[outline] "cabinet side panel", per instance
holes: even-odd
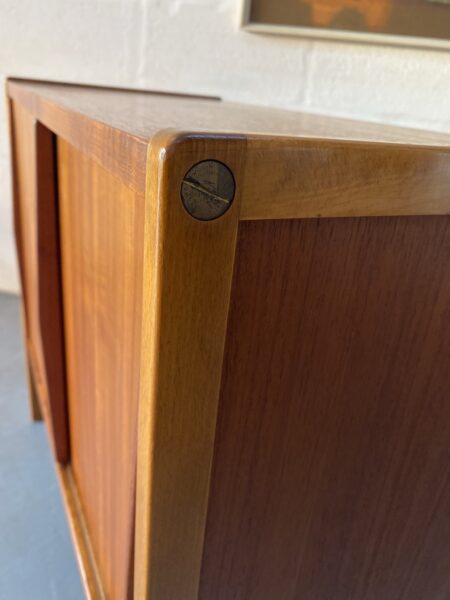
[[[15,230],[21,278],[25,322],[26,326],[26,344],[31,366],[31,375],[36,385],[39,389],[41,401],[44,405],[47,393],[44,375],[44,369],[39,321],[38,280],[38,265],[37,192],[36,138],[35,121],[32,115],[18,104],[11,102],[11,126],[13,137],[14,182],[14,196]],[[47,412],[45,404],[42,408]]]
[[[200,600],[322,600],[326,598],[439,600],[450,597],[450,533],[448,516],[450,507],[450,216],[240,222],[229,319],[200,592]]]
[[[38,415],[40,407],[45,418],[56,459],[62,463],[66,463],[69,455],[69,443],[67,427],[63,341],[63,331],[61,313],[58,224],[57,200],[55,190],[56,179],[53,134],[18,104],[11,102],[11,126],[14,169],[14,207],[15,229],[22,286],[24,312],[26,331],[26,348],[29,367],[30,391],[34,416]]]
[[[130,573],[133,546],[137,411],[139,372],[143,235],[143,198],[134,192],[62,139],[58,139],[58,160],[64,314],[65,324],[68,396],[72,467],[89,534],[107,598],[122,600],[130,595]]]

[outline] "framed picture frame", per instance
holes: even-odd
[[[310,38],[417,47],[440,49],[450,49],[450,0],[242,0],[241,26],[247,31],[252,32],[305,37]]]

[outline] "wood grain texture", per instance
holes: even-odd
[[[200,593],[200,600],[322,600],[326,599],[365,600],[444,600],[450,597],[450,216],[361,219],[339,219],[244,222],[240,223],[226,347]]]
[[[59,220],[55,147],[54,135],[40,123],[36,122],[35,126],[36,150],[36,190],[37,266],[38,310],[43,362],[54,446],[57,460],[64,464],[68,462],[70,451],[67,410],[63,322],[60,259]]]
[[[167,600],[172,599],[197,600],[198,591],[224,345],[241,191],[238,182],[234,204],[224,216],[214,221],[206,222],[194,220],[183,208],[180,196],[182,178],[191,166],[203,159],[216,159],[225,163],[233,172],[237,182],[241,181],[244,142],[241,138],[173,136],[169,135],[154,140],[149,152],[148,181],[146,200],[146,254],[144,272],[144,312],[139,423],[139,453],[137,479],[137,497],[135,587],[135,599]]]
[[[450,214],[450,146],[440,148],[394,144],[286,138],[269,138],[250,136],[247,142],[246,166],[243,184],[243,199],[240,219],[247,220],[331,217]]]
[[[128,598],[130,593],[132,551],[134,540],[134,512],[141,327],[144,214],[144,199],[63,140],[58,139],[59,194],[61,222],[62,252],[69,414],[72,469],[106,597],[111,600]]]
[[[88,594],[91,598],[169,600],[319,600],[341,598],[359,600],[446,600],[449,595],[449,446],[449,282],[450,136],[441,135],[201,99],[50,84],[9,81],[12,116],[16,234],[24,293],[28,356],[35,388],[52,431],[51,389],[63,386],[63,350],[58,361],[48,360],[61,337],[48,335],[58,318],[58,255],[50,130],[57,134],[65,348],[72,462],[68,470],[59,468]],[[194,221],[181,206],[180,183],[187,170],[199,160],[216,158],[231,167],[237,183],[236,202],[223,218],[209,223]],[[233,289],[232,276],[238,226],[241,232]],[[220,405],[219,434],[215,430]]]
[[[198,98],[185,98],[164,94],[135,92],[33,82],[9,81],[8,94],[22,104],[48,127],[95,160],[137,192],[144,193],[145,183],[147,142],[164,130],[203,132],[226,132],[247,136],[246,170],[242,183],[243,202],[241,218],[245,220],[341,216],[362,216],[436,214],[448,214],[450,210],[450,136],[266,108],[254,107]]]
[[[290,110],[219,101],[215,98],[189,97],[165,93],[112,89],[85,86],[15,80],[9,80],[7,87],[9,95],[27,105],[33,111],[44,111],[47,118],[56,106],[66,114],[71,113],[74,119],[81,123],[80,116],[120,132],[125,132],[137,139],[148,140],[164,128],[203,133],[254,134],[292,136],[384,142],[448,146],[450,142],[450,135],[433,132],[311,114]],[[79,138],[81,134],[71,129],[71,134]]]
[[[87,93],[87,106],[74,104],[69,110],[61,101],[61,97],[46,98],[44,92],[46,88],[54,89],[52,85],[38,84],[28,84],[9,81],[7,85],[8,95],[54,133],[68,141],[79,150],[91,157],[101,166],[121,179],[123,183],[138,193],[144,193],[145,187],[147,140],[124,131],[117,122],[112,126],[104,121],[108,114],[107,107],[99,105],[95,100],[95,91],[92,98]],[[72,86],[54,86],[63,90],[73,90],[76,97],[84,88]],[[94,118],[86,107],[96,105],[98,119]],[[132,120],[133,110],[127,115]]]
[[[63,463],[67,462],[69,453],[65,399],[64,364],[62,342],[62,327],[59,291],[60,284],[59,271],[59,247],[58,243],[53,151],[51,134],[20,106],[13,103],[11,109],[12,146],[14,166],[14,210],[15,230],[21,276],[26,334],[25,346],[30,373],[30,407],[33,418],[40,416],[36,406],[37,398],[47,425],[51,443],[56,459]]]
[[[64,506],[68,520],[71,535],[75,549],[76,558],[87,600],[106,600],[91,541],[79,495],[74,479],[72,470],[70,466],[63,466],[59,464],[56,469],[63,500]]]
[[[30,361],[26,351],[26,373],[28,393],[29,405],[31,419],[34,421],[41,421],[43,417],[39,399],[34,380],[34,377]],[[23,315],[22,317],[22,326],[24,332],[25,330],[25,323]],[[26,342],[23,347],[26,348]]]
[[[25,167],[19,164],[19,149],[20,143],[17,132],[17,121],[18,117],[14,115],[14,102],[6,95],[6,103],[9,133],[9,140],[10,144],[13,196],[13,219],[15,243],[21,291],[21,320],[23,340],[23,344],[25,351],[25,364],[27,381],[29,413],[33,421],[43,420],[43,416],[36,390],[31,366],[27,350],[27,343],[28,321],[26,303],[26,292],[25,288],[26,284],[23,251],[22,229],[19,190],[20,182],[23,177],[21,170]]]
[[[261,197],[266,198],[261,207],[268,211],[266,187],[279,191],[277,185],[287,186],[279,200],[282,206],[280,215],[276,210],[273,218],[299,218],[299,198],[307,202],[308,216],[317,216],[319,211],[309,196],[315,192],[310,187],[312,174],[330,164],[332,173],[336,174],[332,149],[327,154],[320,143],[316,152],[307,156],[299,144],[302,138],[372,142],[450,148],[450,135],[335,118],[284,110],[217,101],[217,99],[194,98],[158,93],[117,90],[17,80],[8,80],[7,88],[8,95],[22,105],[48,128],[91,157],[138,193],[145,193],[147,144],[152,137],[167,129],[179,131],[216,134],[221,133],[250,136],[252,158],[245,181],[248,190],[244,195],[243,218],[259,218],[258,202]],[[361,170],[365,167],[356,159],[355,167],[348,161],[356,154],[349,152],[340,163],[348,175],[354,168]],[[402,165],[400,155],[396,164],[403,174],[412,174],[408,164]],[[388,180],[389,168],[383,182],[395,192],[398,172],[393,183]],[[333,214],[342,214],[349,205],[341,200],[337,205],[341,210],[336,213],[335,201]],[[306,170],[309,185],[304,187],[304,167],[311,158],[313,163]],[[324,184],[332,185],[333,181],[326,174],[320,191],[325,192]],[[341,186],[349,181],[343,172],[336,183]],[[403,195],[393,209],[405,205]],[[319,209],[327,216],[322,196]],[[420,167],[416,163],[415,174],[420,177]],[[377,194],[372,185],[372,200]],[[445,182],[449,181],[447,168]],[[376,167],[376,160],[369,163]],[[366,175],[371,173],[366,166]],[[269,177],[274,169],[274,178]]]
[[[32,116],[16,103],[11,103],[10,108],[12,153],[13,159],[14,219],[16,243],[19,261],[27,340],[32,340],[36,348],[36,353],[42,357],[42,350],[40,346],[39,311],[37,277],[37,248],[36,201],[37,197],[36,182],[36,165],[35,122]],[[35,367],[41,371],[35,373],[35,379],[43,379],[43,361],[41,357],[40,363]]]

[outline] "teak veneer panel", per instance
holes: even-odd
[[[142,198],[62,139],[58,139],[59,202],[61,218],[62,260],[70,432],[72,469],[106,597],[112,600],[127,598],[132,580],[131,568],[134,531],[135,478],[137,445],[137,419],[141,333],[144,202]]]
[[[450,597],[450,366],[450,217],[303,220],[244,222],[240,224],[226,345],[200,593],[200,600],[320,600],[335,598],[362,600],[443,600]]]

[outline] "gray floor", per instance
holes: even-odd
[[[0,600],[79,600],[84,598],[65,516],[43,424],[31,422],[28,415],[27,392],[19,317],[19,302],[16,296],[0,294]]]

